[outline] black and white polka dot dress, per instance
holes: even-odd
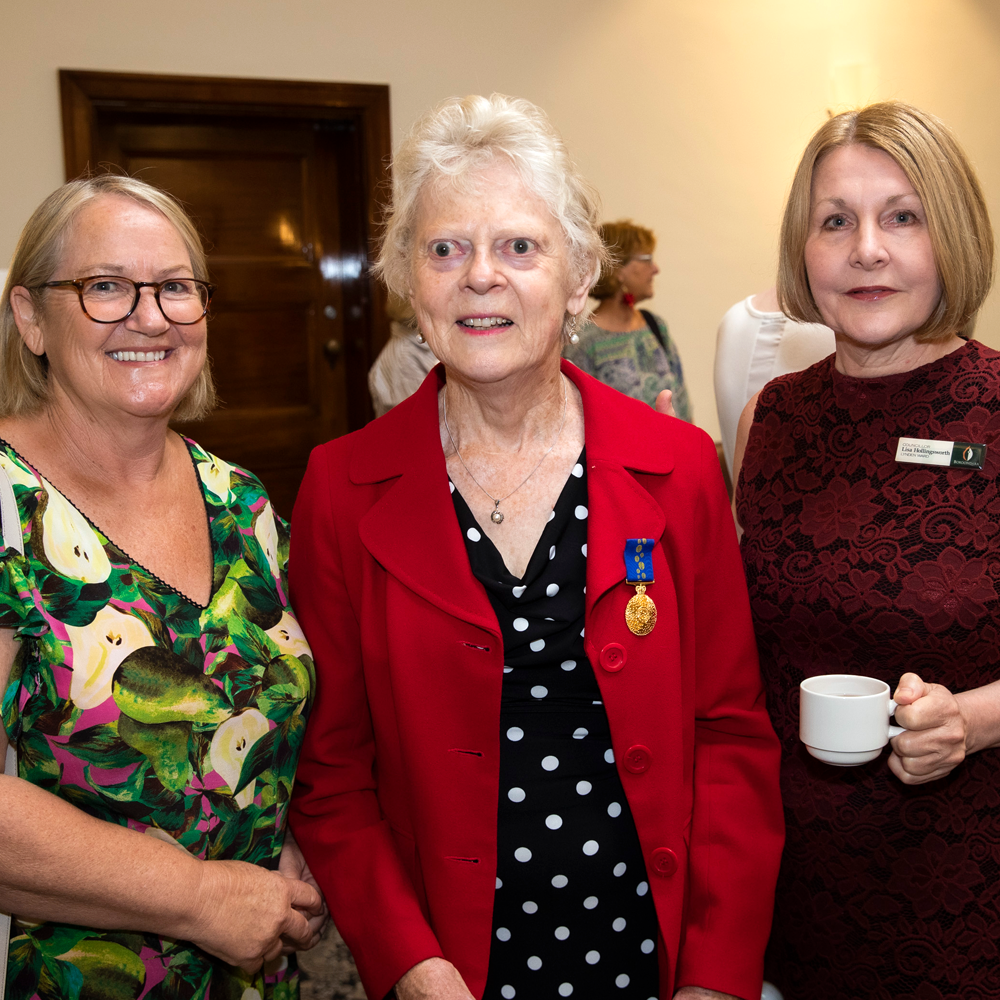
[[[657,922],[636,830],[614,762],[607,716],[583,643],[588,515],[585,452],[571,473],[521,580],[510,574],[496,548],[480,528],[460,493],[452,485],[453,499],[474,573],[486,589],[503,633],[505,663],[501,707],[500,798],[498,806],[498,862],[489,971],[483,1000],[543,1000],[572,997],[576,1000],[649,1000],[658,996]]]

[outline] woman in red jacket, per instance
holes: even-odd
[[[757,998],[782,836],[775,738],[767,720],[735,536],[714,447],[704,433],[599,384],[559,358],[581,315],[604,252],[596,230],[597,203],[544,114],[528,102],[496,96],[450,100],[417,123],[396,156],[394,202],[379,266],[391,289],[410,297],[423,335],[441,362],[415,394],[364,430],[316,449],[294,511],[292,597],[317,659],[317,702],[300,762],[291,822],[371,997],[426,998]]]

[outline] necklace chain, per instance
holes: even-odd
[[[535,473],[545,459],[554,448],[560,438],[565,425],[567,410],[567,397],[565,381],[562,381],[563,403],[561,423],[558,431],[552,443],[522,482],[505,496],[498,498],[494,497],[474,476],[465,461],[450,429],[447,418],[447,396],[446,391],[443,400],[443,420],[450,441],[462,466],[473,482],[494,504],[494,509],[490,516],[492,521],[498,525],[504,520],[504,515],[499,509],[499,505],[523,487]]]

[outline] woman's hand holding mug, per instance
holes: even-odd
[[[904,730],[889,723],[897,705],[889,698],[889,684],[876,678],[850,674],[823,674],[808,678],[800,683],[800,738],[810,754],[821,761],[838,766],[856,766],[875,760],[892,737],[900,736]]]
[[[880,680],[858,675],[827,674],[807,678],[800,686],[800,737],[812,756],[834,765],[853,766],[876,759],[887,741],[892,751],[887,764],[899,780],[907,784],[920,784],[946,777],[973,749],[969,718],[962,700],[969,694],[956,696],[942,685],[924,682],[916,673],[903,674],[891,701],[887,684]],[[889,717],[894,714],[899,726],[889,726]]]
[[[887,763],[898,779],[907,784],[920,784],[943,778],[965,759],[968,751],[968,726],[959,698],[942,685],[924,682],[916,673],[904,673],[893,697],[897,705],[895,718],[907,731],[891,739],[892,753]]]

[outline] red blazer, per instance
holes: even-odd
[[[445,376],[439,365],[412,397],[358,432],[315,449],[294,510],[290,571],[292,601],[315,654],[318,690],[298,768],[290,821],[371,997],[382,999],[405,972],[424,958],[442,955],[455,964],[473,993],[481,997],[487,976],[495,885],[503,649],[499,627],[485,590],[472,574],[451,498],[439,433],[437,392]],[[612,390],[563,361],[584,402],[589,500],[585,643],[606,706],[618,769],[637,828],[659,921],[661,998],[683,985],[699,985],[753,1000],[758,998],[784,828],[778,786],[779,748],[766,714],[742,566],[714,445],[704,432]],[[625,625],[624,608],[635,590],[625,583],[623,552],[627,537],[655,537],[655,582],[647,590],[658,606],[658,622],[649,636],[635,637]]]

